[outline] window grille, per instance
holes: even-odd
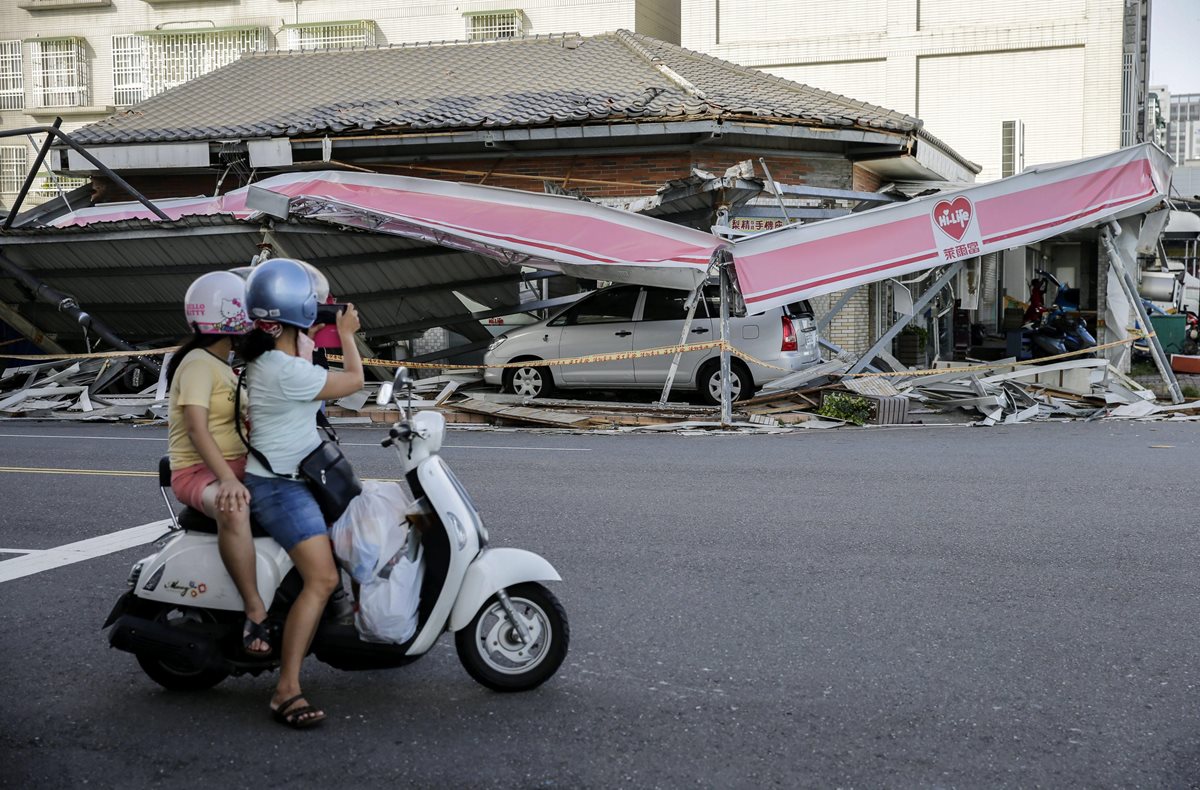
[[[72,38],[34,40],[31,43],[31,58],[34,107],[64,107],[87,106],[89,102],[88,83],[88,64],[82,39]]]
[[[143,100],[146,93],[145,57],[146,47],[146,37],[139,35],[118,35],[112,37],[113,103],[118,106],[125,106],[135,104]]]
[[[375,23],[369,19],[353,21],[318,23],[287,26],[285,47],[290,50],[335,49],[375,46]]]
[[[24,107],[24,87],[22,71],[22,53],[20,40],[0,41],[0,110],[20,109]]]
[[[36,180],[34,186],[31,191],[31,195],[39,198],[50,199],[58,197],[61,193],[65,194],[87,183],[90,179],[61,176],[57,174],[43,176]]]
[[[27,173],[27,164],[28,150],[26,146],[0,146],[0,193],[15,194],[19,192]]]
[[[472,41],[515,38],[524,35],[523,17],[520,11],[515,10],[503,11],[467,15],[467,38]]]
[[[264,51],[266,47],[265,29],[256,27],[219,30],[157,31],[147,37],[147,47],[145,59],[147,78],[147,96],[152,96],[233,62],[247,51]]]

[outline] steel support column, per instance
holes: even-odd
[[[850,368],[846,373],[851,374],[859,373],[866,369],[875,358],[879,355],[915,316],[921,312],[930,301],[948,285],[961,269],[963,264],[961,260],[949,265],[929,289],[924,292],[914,303],[912,315],[904,315],[885,332],[878,339]]]
[[[1153,334],[1153,329],[1146,310],[1130,272],[1130,265],[1136,265],[1136,259],[1123,253],[1114,241],[1115,236],[1121,233],[1121,227],[1114,222],[1100,231],[1100,239],[1108,255],[1110,271],[1117,279],[1126,297],[1130,302],[1146,332],[1150,335],[1147,339],[1151,354],[1174,403],[1179,404],[1185,401],[1179,384],[1157,336]],[[1115,232],[1109,228],[1115,228]]]

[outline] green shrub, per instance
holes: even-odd
[[[818,414],[824,416],[847,421],[860,426],[869,421],[872,415],[872,402],[866,398],[848,393],[840,392],[825,392]]]
[[[1191,385],[1182,386],[1181,392],[1184,397],[1193,399],[1196,398],[1200,398],[1200,389]]]

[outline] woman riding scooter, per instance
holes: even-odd
[[[237,379],[228,362],[234,339],[252,329],[245,307],[245,281],[231,272],[211,272],[196,279],[185,294],[185,315],[194,333],[169,362],[166,375],[169,391],[169,449],[172,488],[179,501],[217,520],[219,553],[244,603],[243,647],[249,655],[264,656],[271,652],[270,631],[263,624],[268,615],[256,585],[255,555],[250,526],[249,494],[242,481],[246,464],[246,449],[237,435],[234,410]]]
[[[275,720],[297,729],[312,726],[324,720],[326,714],[306,701],[301,690],[299,672],[325,605],[340,581],[322,513],[306,483],[297,477],[299,462],[322,442],[314,419],[322,401],[342,397],[361,390],[364,381],[362,363],[353,338],[360,321],[352,304],[337,316],[336,325],[344,353],[343,371],[328,371],[312,363],[313,342],[307,333],[315,324],[318,303],[317,284],[302,262],[282,258],[269,260],[256,266],[247,280],[247,308],[256,325],[243,344],[250,411],[250,443],[254,451],[247,465],[246,482],[255,519],[288,553],[303,578],[303,588],[290,610],[284,628],[279,681],[269,706]],[[266,458],[266,466],[258,460],[258,454]]]

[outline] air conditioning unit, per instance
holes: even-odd
[[[1024,168],[1024,126],[1022,121],[1018,119],[1002,121],[1001,177],[1006,177],[1021,173]]]

